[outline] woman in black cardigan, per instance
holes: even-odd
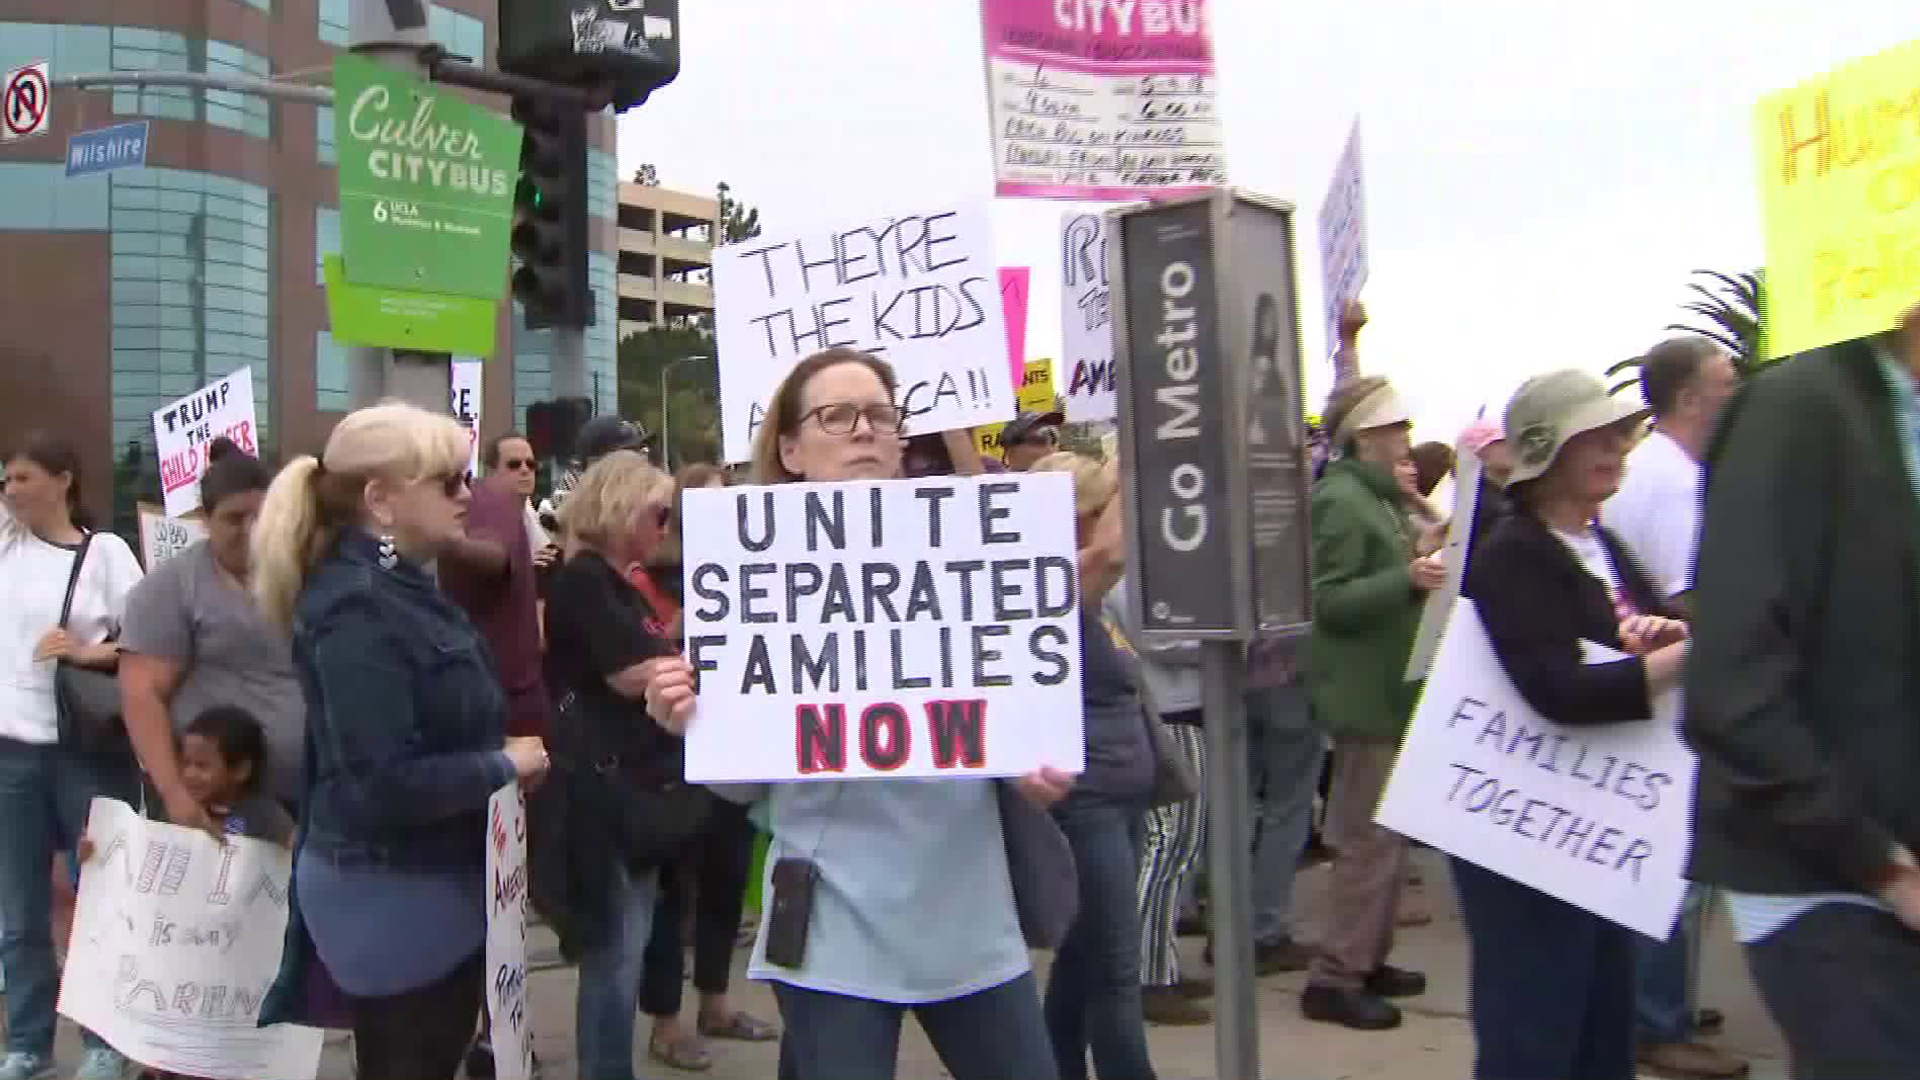
[[[1633,434],[1646,412],[1608,396],[1603,383],[1581,371],[1562,371],[1527,381],[1508,405],[1505,424],[1518,458],[1507,488],[1515,508],[1474,551],[1466,582],[1498,659],[1520,695],[1545,718],[1566,725],[1649,723],[1656,698],[1679,682],[1687,650],[1686,629],[1619,541],[1598,524],[1600,506],[1619,486]],[[1458,859],[1453,872],[1471,939],[1471,1011],[1477,1046],[1475,1080],[1630,1080],[1634,1075],[1634,932],[1536,890]],[[1625,659],[1595,664],[1584,663],[1583,640],[1627,653]]]

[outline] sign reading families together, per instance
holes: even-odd
[[[998,268],[992,255],[990,217],[984,200],[961,204],[926,206],[896,215],[875,215],[837,227],[779,236],[763,236],[716,249],[714,259],[724,456],[730,461],[744,461],[774,390],[799,359],[820,350],[845,345],[871,352],[891,362],[899,381],[899,402],[913,433],[929,433],[1012,418],[1013,392],[1002,357],[1006,352]]]
[[[686,533],[704,538],[687,562],[687,657],[700,674],[699,715],[686,737],[686,777],[693,782],[1019,775],[1047,765],[1077,773],[1084,764],[1079,598],[1071,477],[1060,473],[691,490],[682,497]]]
[[[258,431],[250,367],[243,367],[228,376],[152,412],[165,514],[177,517],[199,509],[199,482],[208,464],[208,451],[214,440],[225,435],[244,452],[258,457]]]
[[[1528,706],[1513,687],[1492,648],[1472,600],[1458,600],[1376,817],[1381,825],[1659,940],[1669,938],[1684,896],[1696,760],[1679,737],[1677,691],[1661,699],[1650,722],[1572,728],[1546,720]],[[1596,648],[1590,660],[1618,659]]]

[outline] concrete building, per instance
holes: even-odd
[[[82,454],[85,499],[103,519],[130,528],[135,500],[157,497],[150,416],[154,409],[244,365],[252,367],[263,442],[278,457],[317,450],[348,402],[346,351],[329,336],[319,263],[340,244],[333,110],[219,91],[179,88],[54,91],[50,134],[0,147],[0,445],[38,427],[67,433]],[[348,42],[348,0],[0,0],[0,70],[47,59],[54,75],[160,69],[268,76],[326,83],[334,54]],[[611,114],[590,125],[589,178],[597,325],[587,331],[588,382],[603,411],[615,407],[615,169]],[[548,332],[525,332],[515,304],[503,304],[483,390],[483,431],[523,425],[526,405],[551,396]],[[152,121],[146,167],[76,178],[63,175],[67,136],[141,117]],[[490,62],[496,42],[495,0],[441,0],[431,11],[430,31],[450,52]],[[476,99],[505,112],[504,98]]]
[[[618,315],[620,337],[656,325],[675,325],[691,320],[710,321],[714,306],[711,278],[712,251],[718,231],[719,205],[716,199],[655,186],[623,181],[618,186]]]

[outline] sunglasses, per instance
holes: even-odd
[[[506,459],[501,462],[501,468],[512,471],[530,471],[534,469],[536,462],[532,459]]]
[[[471,484],[471,475],[465,471],[461,471],[442,475],[437,478],[444,495],[449,498],[455,498],[463,490],[470,488]]]

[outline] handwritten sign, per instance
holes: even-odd
[[[1075,423],[1112,420],[1117,416],[1116,373],[1114,355],[1114,333],[1107,259],[1111,230],[1101,214],[1067,213],[1062,218],[1061,320],[1067,377],[1063,392],[1066,420]]]
[[[1459,600],[1376,816],[1379,824],[1658,940],[1669,937],[1683,901],[1696,761],[1679,737],[1677,692],[1658,702],[1651,722],[1569,728],[1547,720],[1531,709],[1514,689],[1494,653],[1472,601]],[[1618,658],[1596,647],[1590,659]]]
[[[1455,447],[1457,479],[1452,513],[1441,554],[1446,574],[1444,586],[1427,594],[1404,681],[1415,682],[1426,678],[1431,669],[1444,630],[1460,596],[1478,501],[1482,463],[1477,453],[1463,442]]]
[[[1323,297],[1327,352],[1330,357],[1338,350],[1340,317],[1346,303],[1358,298],[1369,274],[1359,122],[1356,118],[1319,213],[1318,225],[1323,275]]]
[[[728,461],[746,461],[767,401],[797,360],[822,349],[845,345],[874,353],[892,363],[900,383],[900,404],[914,433],[924,434],[1011,418],[1013,390],[998,357],[1007,349],[987,203],[974,201],[867,218],[780,237],[763,236],[718,248],[714,253],[723,443]]]
[[[1226,183],[1223,133],[1216,105],[1209,0],[1146,0],[1118,3],[982,0],[989,112],[993,128],[996,186],[998,195],[1093,200],[1121,200],[1196,190]]]
[[[1920,40],[1845,65],[1824,76],[1760,99],[1754,117],[1766,253],[1767,349],[1771,355],[1789,355],[1893,328],[1917,295],[1916,263],[1920,263],[1920,127],[1913,122],[1915,98],[1920,94]]]
[[[245,453],[258,456],[258,432],[250,368],[245,367],[152,413],[165,513],[177,517],[199,509],[198,483],[208,465],[208,447],[218,437],[227,436]]]
[[[456,359],[450,364],[451,410],[453,417],[469,430],[471,443],[469,473],[474,476],[480,475],[479,441],[481,429],[484,370],[482,362],[478,360]]]
[[[1058,411],[1059,401],[1053,382],[1053,365],[1051,359],[1041,359],[1025,363],[1022,381],[1017,392],[1018,411],[1043,413]],[[975,442],[981,454],[996,457],[1002,454],[998,436],[1007,424],[995,423],[974,428]]]
[[[257,1026],[260,1003],[278,973],[286,927],[292,857],[284,848],[262,841],[231,836],[224,844],[198,831],[147,820],[123,802],[95,797],[86,828],[95,852],[82,869],[73,932],[59,991],[58,1012],[93,1031],[126,1056],[150,1068],[190,1076],[261,1080],[310,1080],[316,1075],[322,1044],[321,1030],[291,1025]]]
[[[137,505],[143,567],[148,573],[206,536],[205,522],[197,518],[178,518],[167,516],[161,507],[142,502]]]
[[[1057,473],[691,490],[682,497],[687,534],[703,537],[698,558],[688,552],[688,655],[702,678],[699,705],[704,720],[690,728],[686,744],[687,779],[700,782],[1019,775],[1046,764],[1073,772],[1084,767],[1079,602],[1071,477]]]
[[[999,267],[1003,320],[1006,334],[1009,375],[1017,387],[1023,374],[1031,272],[1030,267]]]
[[[527,876],[527,836],[524,795],[518,783],[511,783],[496,791],[489,799],[485,862],[487,887],[486,1001],[491,1019],[496,1073],[499,1080],[528,1080],[532,1073],[533,1035],[528,1003],[526,936]]]

